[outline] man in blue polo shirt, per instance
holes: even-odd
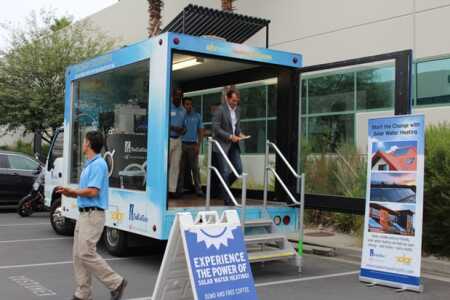
[[[74,235],[73,254],[73,260],[76,286],[76,290],[72,300],[89,300],[93,298],[91,276],[94,275],[111,291],[111,300],[118,300],[122,298],[123,292],[127,284],[126,280],[111,269],[104,259],[96,252],[96,246],[102,234],[105,221],[105,211],[108,207],[108,189],[109,185],[107,164],[100,154],[103,144],[103,135],[98,131],[91,131],[86,134],[83,144],[82,150],[87,159],[80,177],[79,189],[63,187],[59,187],[56,192],[69,197],[77,198],[77,202],[80,214],[76,224]]]
[[[173,91],[172,97],[172,101],[170,109],[170,139],[169,162],[169,187],[168,189],[171,197],[178,197],[177,191],[177,187],[180,169],[180,162],[182,154],[182,145],[181,138],[184,134],[186,130],[184,126],[185,114],[185,110],[181,104],[183,94],[181,89],[178,88]]]
[[[203,125],[201,115],[193,110],[192,102],[192,98],[184,98],[184,107],[186,111],[184,126],[186,131],[182,138],[182,154],[180,172],[179,189],[183,191],[185,175],[189,174],[189,179],[191,173],[194,181],[195,191],[198,196],[203,197],[204,195],[201,189],[199,172],[198,161],[199,150],[203,139]]]

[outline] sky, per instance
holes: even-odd
[[[72,15],[76,21],[92,14],[117,2],[119,0],[16,0],[12,1],[8,0],[0,0],[0,23],[11,23],[14,25],[23,24],[25,18],[34,10],[37,12],[42,8],[55,10],[58,16],[65,15]],[[5,47],[7,44],[5,37],[5,32],[0,28],[0,49]]]
[[[372,153],[374,153],[378,151],[379,150],[386,152],[390,152],[395,150],[399,148],[412,147],[417,147],[417,141],[391,141],[382,142],[384,141],[380,141],[377,143],[373,143],[372,146]]]

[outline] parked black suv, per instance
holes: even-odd
[[[42,166],[39,161],[25,154],[14,152],[0,150],[0,204],[17,204],[20,199],[30,192],[35,179],[39,173]]]

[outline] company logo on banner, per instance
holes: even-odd
[[[190,265],[194,279],[198,299],[257,299],[256,292],[244,242],[242,230],[240,226],[220,226],[211,228],[197,229],[190,229],[185,231],[185,236]]]
[[[424,115],[409,115],[385,118],[369,119],[368,160],[367,191],[362,263],[361,264],[360,280],[369,282],[418,291],[422,290],[420,275],[422,232],[423,193],[424,147]]]

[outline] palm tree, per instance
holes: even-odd
[[[233,12],[235,8],[233,5],[233,2],[237,0],[221,0],[222,8],[223,11]]]
[[[155,36],[159,34],[161,32],[162,14],[161,15],[163,5],[163,1],[161,0],[148,0],[149,5],[148,9],[149,19],[148,33],[149,37]]]
[[[50,27],[51,31],[55,32],[63,28],[72,24],[72,19],[69,17],[63,17],[59,18],[54,18],[53,23]]]

